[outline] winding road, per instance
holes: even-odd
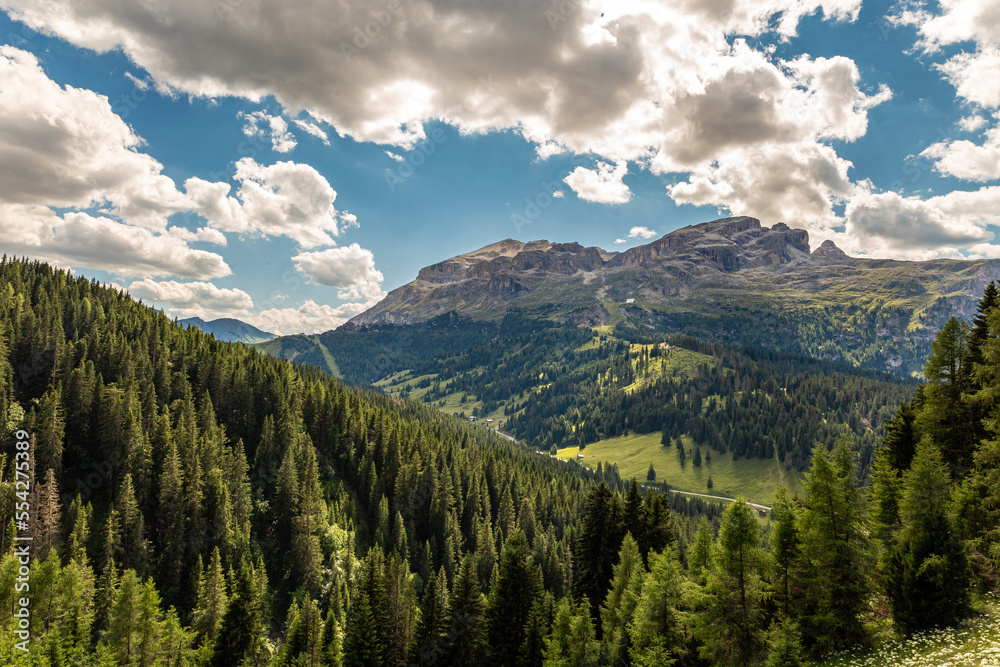
[[[681,491],[670,488],[670,492],[685,495],[694,496],[718,500],[731,501],[735,502],[738,499],[732,498],[698,493]],[[746,502],[749,506],[758,509],[762,509],[766,511],[770,511],[771,507],[750,502]]]

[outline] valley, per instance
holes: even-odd
[[[734,459],[715,453],[696,467],[691,460],[695,444],[690,437],[684,436],[682,440],[689,453],[687,462],[682,466],[679,461],[676,446],[662,447],[659,434],[620,436],[588,445],[582,450],[576,447],[570,447],[559,450],[558,458],[575,463],[579,454],[584,456],[578,463],[595,470],[598,465],[615,465],[623,479],[635,478],[645,484],[650,463],[655,468],[655,481],[680,491],[742,499],[767,506],[773,504],[775,492],[782,485],[794,493],[800,492],[803,473],[787,469],[777,461],[764,459]],[[712,487],[706,486],[711,477]]]

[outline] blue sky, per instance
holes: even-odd
[[[6,253],[41,258],[117,285],[176,316],[234,316],[279,333],[331,329],[414,277],[421,266],[506,238],[573,241],[619,251],[683,226],[733,213],[809,229],[814,246],[830,238],[852,255],[908,259],[1000,257],[1000,20],[1000,5],[993,0],[953,0],[937,3],[836,0],[721,0],[714,2],[531,0],[520,3],[444,0],[256,2],[252,0],[177,0],[157,6],[113,0],[0,0],[0,245]]]

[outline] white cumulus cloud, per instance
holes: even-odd
[[[363,248],[356,242],[348,246],[331,248],[320,251],[300,253],[292,258],[297,268],[308,277],[311,283],[337,288],[339,298],[353,300],[364,299],[375,303],[386,295],[381,288],[383,274],[375,268],[374,256],[371,251]]]
[[[213,252],[190,248],[185,234],[174,233],[175,228],[160,233],[141,227],[132,226],[104,216],[94,216],[84,212],[69,212],[59,216],[47,207],[0,204],[0,234],[5,252],[16,255],[25,255],[64,267],[81,266],[105,271],[123,276],[151,277],[156,276],[176,276],[199,279],[228,276],[233,272],[221,256]]]
[[[309,134],[319,139],[326,145],[330,145],[329,138],[326,132],[315,123],[301,119],[294,119],[295,125]]]
[[[337,193],[317,170],[309,165],[291,162],[278,162],[269,166],[259,164],[252,158],[246,157],[237,161],[234,179],[240,184],[234,196],[230,196],[230,185],[223,183],[212,183],[192,176],[185,183],[185,189],[195,203],[197,211],[207,219],[209,225],[223,231],[271,236],[288,236],[306,248],[332,244],[342,229],[356,224],[356,217],[347,213],[338,213],[334,206]]]
[[[628,202],[631,198],[632,194],[627,185],[623,183],[622,179],[628,172],[627,163],[623,161],[614,166],[604,162],[598,161],[593,169],[578,167],[563,180],[582,200],[608,204],[620,204]]]
[[[147,279],[133,282],[126,289],[132,296],[169,309],[172,314],[181,317],[199,317],[211,319],[228,316],[244,316],[253,305],[251,297],[245,292],[239,289],[220,288],[208,282],[155,281]]]
[[[351,318],[367,309],[370,304],[362,303],[348,303],[335,307],[324,304],[318,304],[311,299],[296,307],[267,309],[249,317],[247,321],[262,330],[285,335],[300,333],[312,334],[325,332],[336,328]]]
[[[649,239],[656,236],[657,232],[644,226],[633,226],[629,231],[628,238],[634,238]]]
[[[838,244],[843,243],[845,251],[873,256],[918,259],[937,257],[961,257],[959,249],[989,242],[993,239],[993,233],[987,230],[988,226],[1000,224],[1000,186],[982,188],[977,191],[954,191],[945,195],[924,199],[902,196],[894,192],[878,193],[860,192],[847,204],[845,212],[847,222],[844,234],[837,239]]]
[[[724,2],[636,0],[618,2],[458,3],[448,0],[428,0],[382,7],[382,21],[374,20],[370,2],[303,0],[293,3],[208,3],[192,0],[122,6],[119,0],[5,0],[13,15],[30,26],[98,51],[120,48],[159,83],[196,97],[236,96],[258,101],[272,95],[282,108],[301,110],[345,136],[408,150],[425,137],[424,123],[438,119],[470,134],[512,129],[536,145],[540,158],[563,152],[595,156],[601,164],[614,165],[612,180],[600,167],[575,171],[576,193],[592,201],[621,204],[632,194],[620,179],[627,163],[659,173],[677,173],[717,192],[729,190],[739,202],[754,200],[753,180],[731,168],[738,155],[779,153],[788,147],[825,165],[797,165],[780,189],[781,195],[760,218],[788,218],[803,213],[816,213],[822,226],[829,210],[839,203],[837,189],[804,180],[810,172],[840,170],[839,158],[826,141],[856,139],[867,130],[867,111],[891,93],[861,79],[853,62],[845,57],[779,60],[764,46],[751,46],[739,36],[794,37],[802,17],[818,14],[831,21],[856,21],[861,0],[728,0]],[[686,200],[699,199],[689,189],[680,189]]]
[[[220,254],[191,248],[188,243],[198,240],[224,245],[225,239],[218,232],[203,230],[192,232],[168,223],[169,215],[192,208],[192,200],[178,190],[157,161],[138,150],[143,142],[114,111],[106,98],[89,90],[59,86],[45,74],[34,55],[9,46],[0,46],[0,87],[5,102],[0,106],[0,231],[6,252],[47,260],[64,267],[81,266],[128,276],[175,276],[204,279],[228,275],[232,272]],[[58,214],[53,208],[71,209]]]
[[[987,130],[983,144],[977,144],[968,140],[951,140],[935,143],[923,151],[921,155],[935,160],[935,169],[945,174],[962,179],[981,182],[1000,179],[1000,126]]]
[[[130,223],[161,231],[166,228],[168,216],[190,207],[187,198],[177,190],[172,180],[161,173],[163,167],[151,157],[138,151],[143,142],[113,111],[106,97],[89,90],[59,86],[44,73],[34,55],[10,46],[0,46],[0,88],[3,92],[3,103],[0,107],[0,200],[8,203],[80,208],[96,207],[107,213],[127,219]]]
[[[249,113],[240,112],[239,116],[245,120],[243,131],[246,136],[254,138],[269,138],[274,151],[281,153],[287,153],[294,149],[297,144],[296,140],[289,130],[287,122],[281,117],[270,115],[263,111],[256,111]]]

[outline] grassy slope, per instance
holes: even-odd
[[[373,384],[390,395],[398,395],[405,390],[409,390],[409,398],[424,401],[424,396],[430,391],[431,387],[417,388],[416,384],[426,377],[433,382],[437,378],[436,374],[427,375],[416,377],[410,377],[410,371],[402,371],[391,375]],[[470,415],[475,408],[482,409],[482,401],[476,399],[475,395],[469,394],[465,403],[460,402],[464,392],[454,392],[437,401],[428,402],[428,404],[447,414],[457,415],[459,414]],[[503,412],[504,405],[500,405],[492,414],[480,415],[480,419],[493,418],[497,426],[501,428],[505,419]]]
[[[870,651],[859,651],[837,656],[820,663],[819,667],[983,667],[1000,665],[1000,603],[994,597],[985,607],[983,614],[957,627],[921,633],[906,638],[890,641]]]
[[[749,501],[770,506],[775,491],[782,482],[793,492],[798,491],[802,476],[794,471],[786,471],[777,461],[756,459],[732,460],[731,456],[712,452],[712,461],[697,467],[692,464],[690,453],[684,468],[680,466],[676,448],[660,446],[660,433],[642,435],[629,435],[610,439],[587,445],[582,452],[577,448],[566,448],[558,451],[559,458],[574,459],[580,453],[584,454],[583,464],[594,468],[599,463],[617,463],[623,479],[634,477],[644,481],[651,462],[655,468],[657,481],[664,482],[679,490],[730,497],[742,497]],[[684,440],[690,452],[693,442],[685,435]],[[713,481],[713,488],[709,490],[706,483],[710,474]]]

